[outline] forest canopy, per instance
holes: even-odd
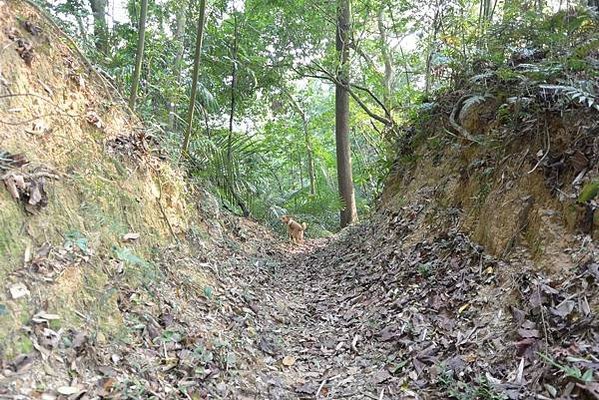
[[[411,131],[407,128],[435,106],[435,96],[463,84],[465,79],[490,80],[494,76],[511,79],[516,65],[526,68],[534,61],[544,60],[535,67],[540,81],[560,72],[597,71],[586,56],[597,49],[597,1],[489,0],[342,0],[321,2],[313,0],[286,1],[270,0],[37,0],[55,16],[65,31],[75,37],[89,59],[129,100],[129,106],[142,116],[169,159],[186,164],[189,175],[217,190],[226,209],[272,223],[285,213],[296,215],[311,224],[313,235],[325,235],[335,230],[344,225],[369,212],[405,136]],[[592,107],[595,97],[593,85],[578,81],[559,83],[576,90]]]

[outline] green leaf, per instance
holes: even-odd
[[[594,371],[592,369],[588,369],[582,376],[580,379],[586,383],[592,382],[593,380]]]
[[[209,299],[211,299],[213,294],[213,289],[211,287],[205,286],[203,292],[204,290],[204,295]]]
[[[6,305],[2,304],[0,304],[0,316],[3,316],[8,314],[8,313]]]
[[[147,266],[148,264],[146,261],[132,253],[130,249],[126,248],[120,249],[115,247],[114,249],[116,256],[119,260],[123,261],[132,265]]]
[[[590,182],[585,185],[582,190],[578,198],[578,202],[581,203],[585,203],[595,198],[599,193],[599,181],[593,181],[595,182]]]

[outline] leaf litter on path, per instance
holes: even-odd
[[[537,394],[545,397],[594,395],[599,349],[596,316],[599,287],[594,260],[588,258],[570,278],[556,283],[527,267],[526,260],[499,261],[490,257],[459,230],[433,231],[419,235],[426,211],[416,204],[394,212],[381,212],[370,222],[346,230],[336,238],[316,240],[301,248],[289,248],[258,226],[245,223],[242,245],[219,245],[207,262],[180,254],[178,247],[164,248],[154,261],[165,278],[153,283],[151,291],[119,285],[119,309],[130,332],[127,343],[96,339],[81,332],[56,331],[47,326],[59,316],[43,311],[33,316],[30,329],[34,347],[45,364],[63,359],[65,371],[79,371],[79,383],[85,382],[86,396],[121,398],[134,389],[140,398],[291,399],[409,399],[466,398],[472,391],[489,393],[499,399],[531,398]],[[196,283],[192,276],[202,270],[210,280]],[[43,250],[41,265],[57,253]],[[63,380],[64,387],[79,387]],[[511,301],[497,302],[509,296]]]

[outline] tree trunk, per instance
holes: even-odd
[[[147,18],[148,0],[142,0],[141,5],[141,10],[139,24],[139,28],[138,43],[136,57],[134,74],[132,80],[132,86],[129,101],[129,105],[132,110],[134,110],[137,97],[137,93],[140,79],[144,52],[146,23]]]
[[[232,137],[234,125],[234,117],[236,101],[237,66],[238,36],[238,28],[237,15],[234,13],[234,33],[233,42],[231,48],[231,56],[232,62],[231,79],[230,113],[229,124],[229,132],[227,150],[227,157],[228,169],[231,169],[232,155]]]
[[[304,138],[306,147],[308,166],[307,165],[310,188],[310,195],[314,196],[316,193],[316,185],[315,172],[313,150],[310,135],[309,133],[307,120],[304,113],[304,115],[302,118],[302,122],[304,134]]]
[[[348,90],[349,82],[349,43],[351,23],[350,0],[337,0],[337,24],[336,43],[339,65],[336,89],[336,147],[338,178],[339,191],[343,206],[340,217],[340,223],[342,228],[354,223],[357,219],[357,213],[352,175],[351,156],[349,134],[349,94]]]
[[[174,62],[174,76],[176,85],[179,86],[181,78],[183,55],[184,57],[184,37],[186,21],[186,14],[187,4],[177,10],[176,15],[176,28],[173,39],[177,46],[177,50]],[[175,117],[176,113],[176,109],[177,95],[170,99],[168,106],[168,126],[169,130],[173,131],[176,125],[176,121]]]
[[[432,86],[432,76],[431,72],[432,66],[432,61],[434,54],[436,51],[436,44],[437,36],[439,28],[440,12],[440,6],[437,4],[433,20],[433,29],[431,45],[427,55],[426,61],[425,82],[425,95],[428,96]]]
[[[387,31],[384,25],[384,10],[385,4],[381,3],[377,16],[377,24],[380,37],[379,46],[384,65],[384,75],[382,80],[383,92],[383,102],[388,110],[393,110],[395,105],[392,96],[393,90],[393,86],[395,79],[395,70],[393,64],[392,56],[389,50],[389,45],[387,42]],[[390,118],[390,114],[386,117]]]
[[[108,52],[108,27],[106,19],[107,0],[90,0],[90,7],[92,11],[94,22],[94,28],[93,32],[95,45],[98,51],[105,56]]]
[[[316,183],[313,151],[310,134],[309,133],[307,116],[303,109],[301,108],[297,102],[289,92],[285,91],[285,92],[289,98],[292,105],[300,116],[302,120],[302,126],[303,130],[307,156],[308,165],[307,166],[310,185],[310,193],[313,197],[316,193]]]
[[[200,14],[198,20],[197,34],[195,51],[191,93],[190,97],[186,131],[182,148],[182,156],[188,155],[187,154],[192,129],[195,106],[195,101],[197,94],[197,88],[199,71],[203,40],[203,36],[205,21],[206,0],[200,0]]]
[[[234,10],[234,36],[231,50],[232,68],[231,77],[232,75],[231,90],[230,117],[229,120],[229,130],[227,148],[227,164],[226,168],[227,174],[227,181],[231,194],[241,209],[244,217],[249,217],[250,213],[249,209],[241,197],[239,196],[233,183],[232,140],[234,125],[234,117],[236,102],[237,65],[238,41],[238,21],[236,12]]]

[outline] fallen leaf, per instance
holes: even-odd
[[[550,309],[551,313],[555,315],[560,317],[565,318],[573,311],[576,305],[575,301],[570,300],[566,300],[564,301],[554,308]]]
[[[86,116],[86,118],[87,122],[95,126],[99,129],[101,129],[104,125],[98,114],[96,112],[89,110]]]
[[[282,364],[285,366],[289,367],[294,365],[297,359],[292,356],[285,356],[282,360]]]
[[[46,133],[50,130],[49,128],[43,120],[39,120],[39,121],[34,122],[32,128],[30,129],[25,129],[25,132],[37,136],[42,135]]]
[[[47,322],[52,320],[56,320],[60,319],[60,316],[56,314],[47,313],[42,311],[43,312],[39,312],[32,317],[32,321],[35,323],[42,323]]]
[[[28,289],[25,285],[24,283],[18,283],[13,285],[9,287],[9,289],[12,299],[18,299],[26,296],[30,296],[30,293]]]
[[[541,338],[541,335],[539,331],[535,329],[520,329],[519,328],[518,333],[522,338]]]
[[[31,183],[29,194],[29,199],[28,204],[31,205],[36,205],[42,201],[43,195],[42,193],[43,189],[43,182],[39,182],[33,181]]]
[[[134,241],[140,238],[140,234],[138,233],[127,233],[122,237],[122,241],[125,242]]]
[[[70,386],[62,386],[57,388],[57,392],[64,395],[70,395],[74,394],[79,393],[80,389],[76,387]]]

